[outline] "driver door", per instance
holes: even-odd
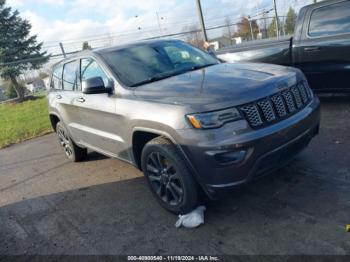
[[[99,94],[84,94],[81,90],[81,84],[84,80],[95,77],[102,77],[105,87],[109,87],[112,83],[109,76],[93,58],[80,58],[79,75],[80,75],[79,94],[75,101],[75,105],[79,107],[79,113],[81,121],[81,125],[77,128],[80,130],[82,143],[92,149],[118,158],[124,149],[124,142],[120,135],[119,130],[120,132],[118,117],[116,114],[116,100],[115,96],[107,93]]]

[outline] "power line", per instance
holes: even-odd
[[[158,29],[156,25],[148,27],[143,27],[141,31],[137,29],[135,30],[128,30],[122,31],[116,34],[107,34],[109,33],[102,34],[85,36],[80,38],[68,39],[62,39],[59,41],[45,41],[45,43],[57,43],[54,45],[44,45],[43,48],[48,48],[55,47],[59,42],[63,42],[65,45],[69,44],[80,43],[84,41],[92,41],[104,39],[108,39],[112,37],[120,37],[147,32],[154,32],[159,31],[159,27]],[[194,26],[198,23],[192,18],[186,19],[192,21],[185,22],[187,21],[177,22],[162,23],[162,26],[168,27],[173,26]],[[226,17],[232,17],[233,15],[226,14],[226,15],[222,17],[218,17],[210,19],[205,19],[206,23],[213,22],[213,21],[222,20]],[[235,19],[240,16],[234,16]]]
[[[106,40],[120,39],[121,38],[126,36],[130,36],[132,34],[119,34],[117,35],[110,35],[106,37],[100,38],[90,39],[90,42],[100,42]],[[237,20],[237,22],[231,23],[229,25],[225,24],[217,25],[209,27],[206,28],[207,31],[228,27],[226,26],[231,26],[238,25],[240,20]],[[192,30],[188,31],[183,31],[176,33],[166,34],[162,35],[165,37],[178,36],[196,32],[198,32],[198,30]],[[66,47],[73,47],[73,49],[77,49],[75,44],[80,43],[84,41],[77,41],[75,42],[63,43],[66,49],[68,48]],[[153,37],[143,38],[139,40],[146,39],[155,39],[160,38],[159,36],[155,36]],[[56,51],[59,51],[59,44],[55,45],[50,46],[55,47]],[[266,18],[261,18],[263,19],[267,19],[272,17],[264,17]],[[255,16],[259,15],[260,14],[256,14]],[[43,48],[49,48],[47,47],[43,46],[45,47]],[[154,31],[156,30],[155,28]]]
[[[45,44],[56,43],[51,45],[45,45],[42,47],[47,49],[55,47],[60,42],[64,42],[65,46],[72,43],[73,44],[80,43],[84,41],[102,41],[102,37],[107,40],[113,37],[123,37],[136,34],[143,33],[155,33],[157,29],[155,24],[154,26],[142,28],[142,31],[138,30],[128,30],[122,31],[116,34],[106,34],[108,33],[103,34],[86,36],[80,38],[66,39],[60,39],[60,41],[49,41],[45,41]],[[166,27],[183,25],[186,26],[194,26],[197,24],[194,19],[187,16],[177,16],[176,18],[178,19],[182,17],[181,22],[162,22],[162,26],[168,26]],[[232,17],[231,12],[219,17],[206,18],[205,21],[207,25],[212,22],[224,19],[226,17]],[[259,9],[264,9],[268,7],[270,8],[272,4],[268,4]],[[162,16],[165,17],[164,13],[172,16],[171,12],[163,12]],[[249,17],[255,17],[260,14],[256,14]],[[236,18],[239,16],[235,16],[235,20]],[[103,24],[101,27],[105,27]],[[305,0],[305,2],[309,0]]]

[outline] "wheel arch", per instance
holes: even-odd
[[[60,117],[57,114],[53,113],[49,113],[49,117],[51,125],[54,131],[56,131],[56,127],[57,123],[61,121]]]
[[[200,178],[199,180],[199,175],[193,166],[179,143],[177,143],[175,139],[168,133],[160,130],[156,130],[148,128],[135,128],[133,129],[132,138],[132,149],[133,161],[138,169],[142,171],[141,164],[141,156],[142,150],[146,143],[156,137],[161,136],[165,138],[170,140],[176,147],[179,151],[180,155],[184,158],[185,163],[191,171],[196,181],[205,192],[207,192],[207,189],[204,184],[202,184]],[[138,137],[135,135],[140,135],[143,134],[148,134],[148,140],[143,140],[141,144],[138,145],[140,146],[134,146],[138,144],[136,143],[135,143]]]
[[[162,136],[170,140],[174,145],[179,146],[173,137],[167,133],[162,131],[149,128],[143,128],[139,127],[141,128],[134,128],[133,131],[131,144],[132,142],[132,150],[133,160],[136,166],[139,170],[142,170],[141,165],[141,154],[144,147],[148,142],[156,137]]]

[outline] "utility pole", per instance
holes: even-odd
[[[279,20],[277,10],[276,4],[276,0],[273,0],[274,6],[275,16],[276,32],[277,37],[279,37],[280,33],[279,26]]]
[[[161,37],[163,34],[160,22],[160,19],[158,12],[156,11],[157,20],[160,34]],[[160,18],[162,19],[164,18],[162,17]]]
[[[252,28],[251,18],[249,15],[248,18],[250,28],[251,36],[252,40],[254,40],[254,36]]]
[[[64,58],[66,58],[66,54],[62,43],[60,42],[59,44]]]
[[[230,25],[228,25],[228,33],[230,41],[230,45],[232,45],[232,35]]]
[[[200,22],[203,38],[204,41],[207,42],[208,42],[208,38],[206,32],[204,20],[202,11],[201,4],[200,0],[196,0],[197,8],[197,10]]]

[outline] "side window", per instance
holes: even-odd
[[[63,72],[63,76],[62,80],[63,84],[63,89],[66,90],[71,91],[75,89],[77,84],[77,62],[75,61],[67,63],[64,66]]]
[[[96,77],[100,77],[102,78],[105,85],[106,86],[108,86],[108,77],[102,69],[97,63],[96,61],[90,58],[85,58],[87,59],[81,59],[81,70],[80,74],[81,78],[81,81],[91,78]]]
[[[328,36],[342,34],[350,33],[350,1],[346,1],[338,3],[316,9],[312,12],[310,20],[309,30],[308,34],[312,37]]]
[[[59,90],[62,89],[62,73],[63,67],[61,66],[59,66],[53,69],[53,70],[51,82],[50,87],[53,89]]]

